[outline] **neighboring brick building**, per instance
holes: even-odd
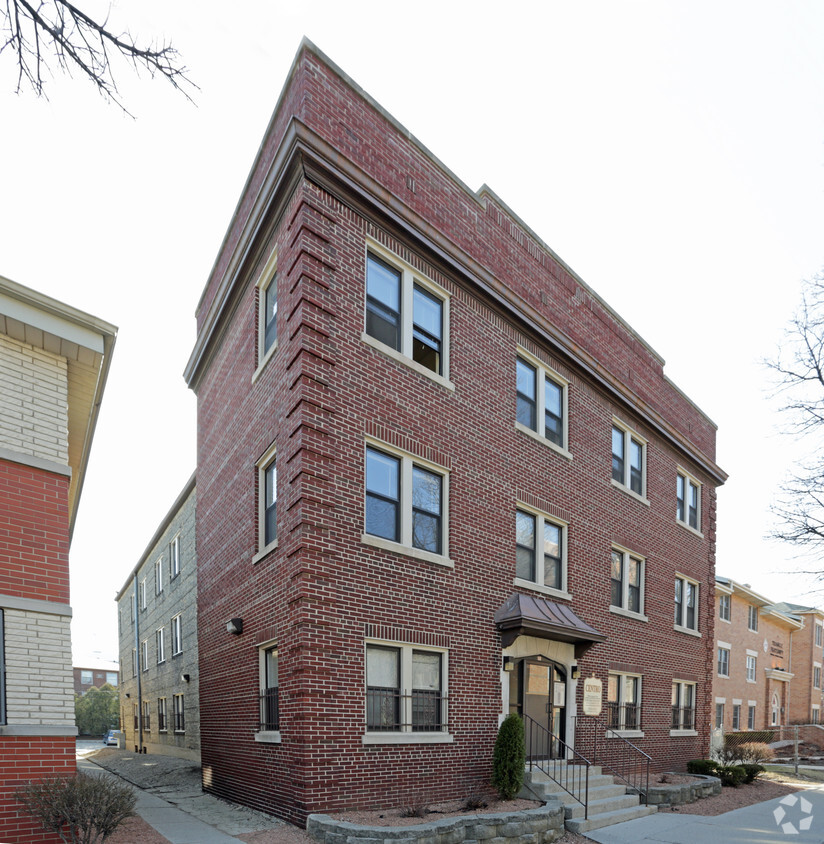
[[[197,596],[197,561],[195,544],[196,486],[194,473],[163,520],[117,596],[121,664],[123,671],[120,689],[121,727],[125,734],[126,746],[140,752],[156,752],[200,761],[200,729],[198,687]]]
[[[202,762],[207,790],[300,823],[312,811],[460,798],[488,784],[495,733],[505,712],[518,710],[574,745],[582,723],[582,675],[602,681],[607,719],[596,722],[600,732],[610,723],[653,756],[654,767],[665,771],[707,752],[713,713],[715,490],[726,477],[715,463],[715,425],[664,376],[662,359],[487,188],[472,192],[310,43],[303,42],[197,309],[198,336],[185,375],[198,396],[198,583]]]
[[[83,696],[90,688],[95,687],[99,688],[106,684],[117,688],[119,681],[119,663],[106,663],[87,668],[73,667],[74,689],[75,694]]]
[[[38,822],[22,814],[13,794],[22,783],[47,776],[66,775],[75,771],[75,719],[70,636],[69,547],[116,334],[115,327],[0,276],[0,659],[0,840],[12,844],[31,844],[60,841],[56,835],[43,832]]]

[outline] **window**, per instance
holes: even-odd
[[[5,659],[5,627],[4,610],[0,608],[0,724],[5,725],[7,722],[6,699],[6,682]]]
[[[165,697],[163,698],[159,698],[157,702],[157,716],[158,732],[167,732],[167,701]]]
[[[151,711],[150,702],[147,700],[143,702],[143,729],[146,731],[150,731],[151,727]]]
[[[698,631],[698,606],[699,584],[684,577],[678,577],[675,581],[675,609],[674,624],[676,628],[687,631]]]
[[[132,648],[132,667],[133,677],[136,677],[138,673],[138,665],[137,650]]]
[[[374,341],[412,363],[421,371],[447,377],[447,348],[448,302],[445,291],[423,278],[410,267],[395,258],[381,257],[371,250],[367,255],[366,278],[366,321],[364,338]]]
[[[118,674],[115,672],[106,672],[106,683],[115,687],[118,686],[119,680]]]
[[[695,530],[700,530],[700,484],[689,476],[678,472],[677,477],[677,520]]]
[[[139,708],[137,703],[134,703],[133,706],[134,729],[136,732],[139,728]]]
[[[613,424],[612,431],[612,477],[613,481],[629,489],[642,498],[645,494],[645,442],[639,438],[629,430],[617,424]]]
[[[736,731],[740,730],[741,704],[733,703],[732,722],[732,730]]]
[[[147,593],[146,578],[142,579],[139,584],[140,592],[140,610],[147,610]]]
[[[264,732],[274,732],[279,731],[279,692],[278,669],[278,651],[276,646],[261,648],[261,658],[260,662],[261,674],[260,715],[260,722],[259,731]]]
[[[719,729],[723,729],[724,723],[724,713],[725,707],[724,703],[716,702],[716,711],[715,726]]]
[[[554,590],[565,591],[566,587],[565,561],[566,557],[565,540],[566,527],[539,513],[518,509],[516,513],[516,579],[520,581]]]
[[[758,630],[758,607],[749,604],[748,611],[748,628],[750,631],[757,632]]]
[[[446,555],[444,525],[446,476],[439,471],[420,464],[409,457],[391,454],[367,445],[366,458],[365,534],[438,556]]]
[[[170,578],[173,579],[177,577],[180,573],[180,538],[178,534],[171,541],[169,547],[170,569]]]
[[[156,595],[160,595],[163,591],[162,568],[162,557],[156,561],[155,566],[155,587]]]
[[[755,728],[756,705],[751,703],[748,706],[748,721],[747,730],[754,730]]]
[[[172,656],[182,653],[182,618],[180,613],[171,619],[171,632]]]
[[[727,647],[719,646],[717,652],[718,656],[717,661],[717,669],[719,677],[729,677],[730,657],[730,649]]]
[[[516,421],[520,426],[536,433],[552,444],[562,449],[566,449],[566,426],[567,382],[546,370],[537,359],[527,360],[519,355],[516,361]]]
[[[160,628],[156,630],[156,642],[157,664],[162,664],[165,660],[165,628]]]
[[[817,689],[821,689],[821,665],[814,663],[813,672],[813,687]]]
[[[277,348],[277,256],[275,251],[269,258],[256,284],[258,292],[258,367],[262,367]]]
[[[89,670],[81,670],[81,678],[80,682],[84,685],[89,685],[93,683],[93,672]]]
[[[260,471],[261,489],[261,548],[266,548],[277,541],[277,472],[275,459],[273,455]]]
[[[821,624],[816,622],[815,627],[815,646],[821,647],[824,642],[824,626]]]
[[[820,724],[820,705],[812,705],[811,718],[811,724]]]
[[[173,710],[174,732],[179,733],[185,732],[184,694],[175,694],[173,697]]]
[[[366,649],[366,732],[385,732],[405,734],[445,732],[447,728],[445,684],[447,653],[442,651],[419,648],[408,645],[395,645],[368,643]]]
[[[746,658],[746,678],[747,682],[756,682],[757,670],[757,657],[749,653]]]
[[[148,640],[143,640],[141,644],[141,658],[142,668],[143,672],[148,671],[149,665],[148,657],[149,649]]]
[[[643,559],[625,550],[613,548],[611,554],[611,607],[620,609],[635,614],[642,615],[644,610],[643,603],[643,577],[644,563]]]
[[[695,683],[683,681],[674,680],[672,684],[672,715],[671,730],[695,730]]]
[[[607,728],[623,731],[635,731],[641,729],[641,677],[636,675],[610,673],[608,677],[608,699]]]
[[[719,595],[719,619],[729,622],[730,620],[730,612],[731,608],[730,603],[730,595]]]

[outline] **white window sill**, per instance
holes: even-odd
[[[361,341],[399,363],[428,378],[443,387],[454,392],[456,386],[449,379],[425,367],[403,354],[363,332],[361,335]]]
[[[674,624],[674,630],[678,632],[684,633],[698,638],[702,638],[702,635],[700,631],[691,628],[687,628],[680,625]]]
[[[370,732],[362,735],[362,744],[367,745],[380,745],[385,744],[389,745],[408,744],[429,744],[450,743],[454,742],[454,736],[445,732]]]
[[[265,354],[261,360],[252,376],[252,383],[254,384],[276,351],[278,346],[277,339],[270,349]]]
[[[278,547],[278,540],[276,539],[267,545],[251,558],[254,565],[264,558],[274,550]]]
[[[678,737],[697,736],[698,734],[697,730],[681,729],[673,729],[668,732],[671,737]]]
[[[729,676],[731,675],[725,674],[720,674],[720,673],[716,676],[720,679],[729,679]]]
[[[543,436],[536,431],[524,425],[516,420],[515,425],[516,429],[534,439],[566,459],[572,462],[573,456],[569,451]]]
[[[646,615],[611,605],[609,609],[610,612],[621,616],[645,622],[650,621]]]
[[[650,506],[650,501],[644,496],[638,494],[624,484],[620,483],[613,478],[610,478],[612,486],[618,489],[646,506]]]
[[[259,743],[268,743],[277,744],[281,743],[281,732],[279,731],[256,731],[254,735],[255,741]]]
[[[361,543],[416,559],[440,565],[449,568],[454,568],[454,562],[446,556],[436,554],[375,536],[368,534],[361,534]]]
[[[698,537],[703,539],[704,537],[703,533],[699,530],[691,526],[687,523],[677,518],[676,519],[677,524],[691,533]]]
[[[757,682],[757,680],[748,678],[746,681],[747,683],[752,684],[756,684]]]
[[[564,590],[561,590],[516,577],[513,581],[514,586],[519,587],[555,597],[564,600],[572,600],[572,594]]]
[[[731,625],[731,621],[730,619],[720,618],[719,616],[719,621],[726,623],[730,623]]]
[[[645,737],[644,731],[640,730],[612,729],[608,729],[605,735],[606,738],[641,738]]]

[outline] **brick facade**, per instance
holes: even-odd
[[[13,844],[49,844],[60,840],[23,814],[13,794],[22,783],[44,777],[64,776],[75,772],[75,719],[71,657],[68,553],[77,506],[116,331],[114,327],[0,276],[0,634],[3,665],[0,674],[0,840]]]
[[[194,474],[176,500],[117,596],[122,683],[120,688],[121,728],[125,734],[127,748],[150,753],[161,753],[200,761],[197,617],[197,559],[195,546],[196,489]],[[183,719],[175,719],[175,697],[183,701]],[[175,649],[177,623],[181,636],[177,653]],[[135,583],[139,597],[135,614]]]
[[[616,708],[621,728],[666,771],[706,753],[711,722],[714,628],[715,487],[726,478],[715,462],[715,425],[663,376],[663,361],[487,188],[473,194],[311,45],[303,44],[198,307],[198,338],[186,375],[198,398],[198,582],[202,761],[206,790],[300,823],[309,812],[463,797],[488,784],[496,729],[506,711],[529,711],[528,690],[548,664],[558,672],[541,699],[571,744],[581,712],[582,685],[573,675],[602,680],[605,706],[612,682],[621,684],[616,703],[628,703],[633,680],[641,709]],[[365,332],[365,283],[369,253],[441,301],[444,333],[439,374]],[[396,461],[401,472],[439,478],[443,535],[439,550],[379,538],[365,523],[367,449]],[[368,660],[396,659],[401,674],[415,676],[409,662],[440,660],[438,715],[427,732],[397,716],[393,734],[367,722],[387,716],[367,706]],[[520,358],[562,384],[566,412],[561,446],[516,423],[516,359]],[[516,511],[561,530],[563,579],[555,586],[526,582],[516,569]],[[589,640],[574,623],[552,634],[533,618],[509,633],[494,618],[515,593],[533,599],[538,612],[572,613],[593,631]],[[260,700],[267,648],[277,645],[278,730],[266,729]],[[644,453],[639,482],[612,480],[614,430]],[[640,597],[611,598],[611,552],[627,565],[641,565]],[[264,538],[263,486],[273,454],[277,465],[277,540]],[[688,477],[699,492],[694,526],[676,517],[677,476]],[[266,283],[277,284],[277,345],[262,351]],[[695,695],[694,715],[673,729],[673,683]],[[401,521],[418,518],[401,492]],[[242,634],[226,632],[231,618],[242,618]],[[683,594],[674,625],[675,583]],[[408,705],[400,686],[399,711]]]
[[[76,695],[83,695],[93,687],[99,688],[107,684],[117,688],[119,684],[119,663],[113,663],[87,667],[73,667],[73,673],[74,691]]]

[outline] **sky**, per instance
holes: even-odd
[[[302,36],[310,39],[474,191],[486,183],[666,360],[665,374],[718,425],[717,460],[730,477],[718,494],[717,570],[772,598],[824,605],[824,593],[796,570],[819,565],[765,538],[774,522],[769,508],[793,461],[814,445],[786,438],[764,360],[775,356],[799,300],[800,283],[824,267],[824,3],[739,0],[627,2],[484,2],[274,2],[191,0],[81,0],[80,8],[141,39],[171,39],[196,82],[192,104],[165,82],[115,66],[120,92],[134,119],[103,99],[87,81],[55,73],[47,82],[48,101],[16,88],[14,55],[0,54],[0,273],[120,327],[71,548],[74,664],[118,657],[115,597],[195,466],[196,400],[181,376],[195,341],[194,311]]]

